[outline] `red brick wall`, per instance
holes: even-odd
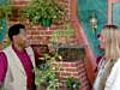
[[[79,44],[82,44],[86,46],[85,50],[86,52],[85,66],[87,71],[87,75],[91,84],[92,85],[93,85],[96,75],[95,70],[97,65],[96,62],[96,58],[93,52],[92,51],[92,50],[86,36],[82,27],[80,23],[77,18],[77,0],[72,0],[71,4],[72,2],[71,9],[72,11],[71,16],[71,20],[74,27],[76,31],[77,42],[78,40]],[[111,0],[107,0],[109,1]]]
[[[87,76],[86,70],[84,64],[84,62],[82,61],[79,61],[75,62],[63,62],[63,68],[62,66],[63,71],[61,71],[62,77],[61,75],[61,80],[62,78],[64,83],[64,79],[68,76],[71,75],[69,76],[74,76],[76,78],[80,79],[80,80],[82,84],[82,90],[90,90],[89,82]],[[27,34],[31,44],[35,44],[36,45],[41,44],[45,44],[49,43],[49,40],[47,40],[51,37],[51,33],[57,28],[61,28],[64,26],[60,25],[51,25],[53,26],[49,29],[51,30],[44,30],[46,29],[40,26],[41,25],[37,26],[32,26],[31,28],[30,23],[31,22],[25,21],[24,22],[25,26],[26,24],[27,30]],[[72,3],[70,2],[73,0],[62,0],[60,1],[64,1],[66,6],[66,8],[65,8],[67,11],[68,12],[66,17],[65,20],[66,21],[70,19],[71,19],[72,11],[72,6],[71,8]],[[24,7],[27,3],[27,0],[16,0],[14,3],[14,0],[12,0],[14,5],[18,8]],[[77,36],[76,42],[79,42],[80,44],[82,43],[83,45],[83,41],[82,37],[80,38],[78,38],[82,35],[79,35],[78,31],[76,29],[76,38]],[[19,23],[21,21],[17,20],[17,17],[15,17],[14,20],[8,22],[8,26],[10,26],[15,23]]]
[[[57,62],[57,65],[58,63],[60,67],[60,71],[57,72],[59,72],[59,76],[61,84],[61,90],[67,90],[66,87],[65,83],[66,79],[66,78],[70,77],[74,77],[75,79],[79,80],[81,84],[80,89],[81,90],[90,90],[90,83],[88,81],[87,75],[85,67],[84,60],[76,60],[78,61],[71,62],[65,61],[67,62]]]
[[[63,23],[59,25],[57,24],[53,24],[49,29],[51,30],[48,30],[48,28],[44,28],[39,25],[35,26],[31,26],[31,23],[28,21],[23,21],[25,22],[21,22],[24,23],[26,25],[27,29],[27,34],[31,44],[37,44],[46,43],[44,44],[48,43],[48,40],[51,35],[53,31],[59,28],[63,29],[64,27],[63,26],[64,24]],[[65,16],[68,16],[63,19],[65,20],[61,20],[61,22],[65,22],[64,23],[69,20],[70,20],[71,14],[70,7],[69,9],[70,5],[70,0],[59,0],[64,3],[66,8],[64,9],[68,12],[67,15]],[[12,0],[13,5],[18,9],[15,11],[16,14],[18,14],[16,12],[18,12],[16,11],[20,9],[18,8],[24,8],[28,1],[31,1],[29,0]],[[20,22],[19,17],[14,17],[13,20],[8,22],[9,25],[7,26],[9,26],[15,23],[19,23]],[[14,15],[16,16],[17,16],[17,15]]]

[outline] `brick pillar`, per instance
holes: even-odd
[[[61,67],[59,72],[58,70],[59,76],[59,77],[61,85],[61,89],[59,90],[67,90],[65,82],[66,82],[67,77],[73,77],[80,81],[81,85],[80,88],[81,86],[80,90],[91,90],[89,81],[88,80],[87,73],[86,72],[85,65],[83,60],[77,60],[72,62],[68,61],[57,62],[57,65],[58,63],[60,67]]]

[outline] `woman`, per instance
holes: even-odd
[[[118,27],[114,25],[106,25],[103,29],[99,38],[100,42],[100,46],[103,50],[104,48],[104,59],[103,57],[99,64],[98,67],[99,65],[99,70],[95,81],[94,83],[93,90],[114,90],[112,89],[111,88],[111,87],[114,82],[113,82],[114,80],[111,81],[110,79],[112,78],[113,80],[113,74],[111,74],[115,71],[113,69],[117,67],[118,68],[119,70],[120,66],[119,64],[119,69],[118,66],[115,65],[119,62],[120,62],[119,58],[120,58],[120,35],[119,37],[120,31],[119,32]],[[119,87],[120,85],[120,79],[119,81]],[[118,89],[113,89],[116,90]],[[114,78],[115,80],[115,77]]]

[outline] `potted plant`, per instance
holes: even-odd
[[[53,55],[46,54],[42,55],[44,56],[39,59],[43,62],[36,68],[36,80],[35,81],[38,87],[38,90],[58,90],[60,84],[55,72],[56,69],[59,68],[56,64],[54,64],[55,59],[57,58],[58,60],[58,58],[61,59],[61,58],[57,53]]]
[[[60,20],[64,15],[64,8],[63,8],[64,6],[59,3],[59,0],[31,0],[28,5],[23,11],[24,17],[29,19],[33,24],[40,24],[44,27],[50,27],[56,20]]]
[[[66,81],[67,90],[79,90],[80,88],[80,81],[79,81],[72,77],[68,77]]]

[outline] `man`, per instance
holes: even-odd
[[[16,24],[12,26],[11,26],[8,31],[8,37],[9,37],[11,41],[11,45],[3,50],[0,54],[0,85],[3,90],[35,90],[35,81],[34,83],[35,75],[34,71],[35,65],[34,54],[32,48],[30,46],[28,47],[27,39],[26,37],[25,26],[21,24]]]

